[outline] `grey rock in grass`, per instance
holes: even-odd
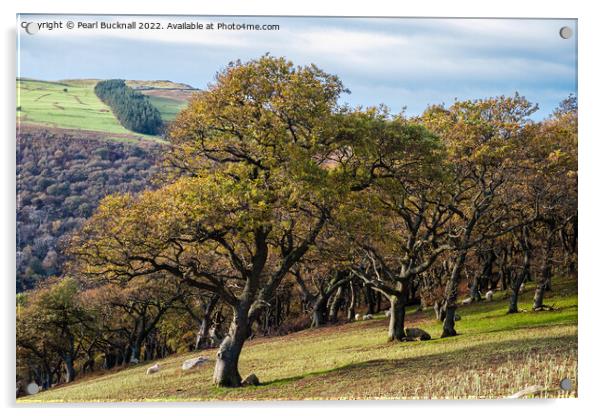
[[[250,374],[242,381],[242,385],[245,386],[256,386],[260,385],[260,383],[258,377],[254,374]]]
[[[532,385],[534,386],[529,386],[524,389],[517,392],[511,395],[506,397],[506,398],[511,399],[516,399],[521,398],[525,396],[537,394],[545,391],[544,387],[536,385]]]
[[[208,358],[204,357],[201,356],[184,361],[181,368],[185,371],[193,369],[199,367],[203,364],[208,361]]]
[[[492,301],[493,299],[493,291],[491,290],[489,290],[486,294],[485,296],[487,301]]]
[[[148,375],[156,373],[160,371],[160,365],[158,364],[156,364],[150,367],[146,370],[146,375]]]
[[[430,340],[431,338],[430,334],[427,332],[419,328],[408,328],[404,331],[406,332],[406,337],[411,339],[415,339],[423,341]]]

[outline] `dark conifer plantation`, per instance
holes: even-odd
[[[124,80],[114,79],[112,80],[100,81],[95,87],[95,93],[101,100],[110,107],[117,118],[124,127],[132,131],[144,134],[155,135],[160,134],[163,129],[163,122],[159,112],[151,103],[147,97],[127,86]]]

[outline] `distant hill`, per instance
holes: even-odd
[[[126,84],[132,88],[137,89],[164,89],[187,90],[195,90],[195,88],[187,84],[183,83],[179,83],[167,80],[149,80],[145,81],[141,80],[127,80]]]
[[[153,177],[158,173],[157,158],[163,150],[160,143],[164,143],[161,137],[135,133],[123,127],[110,109],[95,94],[94,87],[101,80],[89,79],[47,81],[17,78],[17,120],[18,124],[17,147],[17,256],[16,284],[18,292],[29,289],[50,276],[60,273],[64,259],[60,249],[69,233],[79,228],[96,208],[102,197],[117,192],[138,192],[151,186]],[[128,85],[149,97],[151,102],[159,111],[164,122],[171,121],[186,104],[196,90],[188,85],[162,81],[127,81]]]
[[[99,79],[72,79],[57,81],[48,81],[20,78],[17,82],[17,119],[20,126],[27,129],[36,128],[44,128],[54,130],[79,130],[83,136],[92,135],[102,135],[107,139],[123,141],[158,140],[157,136],[150,136],[132,132],[123,127],[110,110],[94,93],[94,87]],[[197,90],[189,85],[164,80],[154,81],[129,80],[127,85],[150,97],[151,103],[157,107],[164,121],[168,122],[174,119],[178,112],[187,105],[190,98]]]

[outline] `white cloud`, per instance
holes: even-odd
[[[439,102],[459,92],[473,92],[479,96],[496,94],[500,91],[538,91],[576,88],[576,40],[563,41],[557,33],[563,24],[575,28],[575,21],[479,19],[355,19],[331,18],[163,17],[23,16],[23,20],[46,21],[50,20],[144,22],[160,22],[164,27],[171,22],[280,24],[280,31],[159,30],[67,30],[43,31],[33,36],[20,33],[22,42],[23,74],[30,67],[44,73],[44,57],[60,66],[57,50],[71,74],[78,74],[78,68],[108,68],[103,75],[143,79],[160,74],[160,78],[185,77],[180,80],[204,87],[213,73],[232,59],[257,57],[267,52],[277,56],[285,56],[297,64],[315,63],[326,71],[337,74],[354,93],[359,92],[366,103],[389,102],[394,92],[408,102]],[[92,62],[78,62],[78,56],[84,53]],[[150,57],[153,61],[150,66],[140,60]],[[29,48],[35,49],[37,53],[27,54]],[[390,102],[396,106],[400,101],[396,99]],[[52,69],[53,73],[60,72],[60,67]],[[113,63],[105,62],[108,54]],[[53,39],[52,44],[40,40]]]

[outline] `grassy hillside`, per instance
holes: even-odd
[[[576,390],[565,392],[558,389],[560,379],[569,377],[576,387],[577,373],[577,290],[575,280],[554,283],[553,291],[545,301],[556,309],[548,312],[531,312],[532,287],[523,294],[520,306],[528,312],[506,315],[507,301],[499,291],[493,301],[461,307],[458,311],[462,318],[456,326],[461,335],[453,338],[439,339],[440,323],[433,320],[432,311],[408,313],[408,327],[422,327],[433,335],[433,340],[424,342],[386,343],[387,321],[382,314],[372,321],[358,322],[299,332],[288,336],[256,339],[247,343],[242,354],[240,367],[243,377],[250,373],[256,373],[263,385],[237,389],[216,388],[211,383],[215,350],[172,356],[160,362],[161,372],[147,376],[144,371],[155,362],[84,378],[74,383],[19,400],[19,402],[122,401],[169,401],[283,399],[454,398],[492,398],[503,397],[532,385],[542,385],[546,390],[541,397],[559,397],[576,396]],[[199,370],[183,373],[180,368],[182,361],[198,355],[210,357],[211,361]]]
[[[17,89],[18,120],[22,123],[42,125],[52,127],[89,130],[120,134],[132,133],[127,130],[116,120],[108,106],[104,105],[93,92],[93,85],[76,85],[64,83],[27,80],[17,80]]]
[[[91,79],[71,80],[53,82],[23,79],[17,79],[17,119],[20,124],[26,126],[35,126],[56,129],[72,129],[90,132],[99,132],[105,134],[107,138],[128,139],[147,139],[156,140],[156,137],[132,132],[124,128],[115,117],[108,106],[101,102],[94,92],[94,86],[98,80]],[[149,96],[152,103],[156,105],[165,121],[169,121],[173,119],[179,110],[185,106],[187,94],[190,90],[190,86],[164,81],[149,82],[132,81],[137,88],[145,88],[143,92]],[[179,87],[185,93],[182,97],[170,98]],[[162,88],[172,88],[168,92],[164,92]],[[168,97],[156,95],[152,93],[168,95]]]
[[[163,120],[167,122],[172,121],[181,110],[187,105],[187,101],[180,100],[159,96],[152,95],[148,95],[151,102],[159,111]]]

